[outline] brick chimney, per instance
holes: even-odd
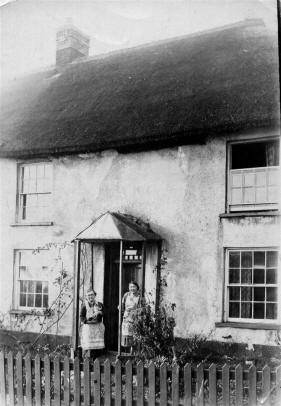
[[[67,19],[66,24],[61,27],[57,32],[56,37],[56,65],[61,66],[65,65],[79,58],[83,57],[87,57],[89,54],[89,49],[90,37],[86,35],[81,31],[73,25],[71,19]]]

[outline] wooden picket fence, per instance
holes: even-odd
[[[29,353],[24,358],[20,352],[16,355],[11,352],[7,354],[0,352],[0,406],[12,406],[16,405],[25,406],[90,406],[111,405],[118,406],[125,405],[150,406],[154,405],[215,406],[254,406],[259,405],[268,406],[281,406],[281,366],[272,371],[267,365],[261,370],[257,370],[254,365],[244,370],[240,364],[234,367],[225,366],[221,367],[212,364],[208,366],[201,364],[195,367],[188,363],[182,369],[177,365],[170,367],[164,363],[157,367],[152,362],[147,366],[140,362],[136,364],[129,360],[125,363],[97,360],[93,361],[75,359],[37,355],[33,359]]]

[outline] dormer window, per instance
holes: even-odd
[[[228,202],[229,211],[260,210],[277,209],[279,188],[279,140],[273,139],[268,140],[232,143],[230,145],[229,173]]]

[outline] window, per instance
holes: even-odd
[[[36,163],[19,165],[19,202],[18,217],[19,221],[35,222],[46,221],[50,220],[51,197],[52,177],[52,172],[51,163]]]
[[[279,140],[270,140],[268,141],[234,143],[230,145],[230,158],[229,181],[228,201],[230,211],[251,210],[261,210],[277,208],[279,188]]]
[[[240,250],[232,249],[227,251],[227,274],[226,279],[227,317],[229,321],[264,321],[271,322],[278,318],[278,265],[278,251],[275,249],[260,249],[250,250],[251,249]]]
[[[15,280],[16,286],[15,293],[15,301],[16,307],[21,309],[38,308],[43,308],[48,307],[49,293],[49,285],[48,254],[48,250],[43,250],[38,253],[34,253],[33,250],[19,250],[15,252]]]

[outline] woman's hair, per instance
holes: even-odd
[[[91,288],[87,290],[86,294],[88,295],[90,293],[94,293],[95,297],[96,296],[96,292],[92,289]]]
[[[137,282],[135,281],[131,281],[130,280],[129,285],[132,284],[136,286],[137,288],[137,290],[139,290],[139,286]]]

